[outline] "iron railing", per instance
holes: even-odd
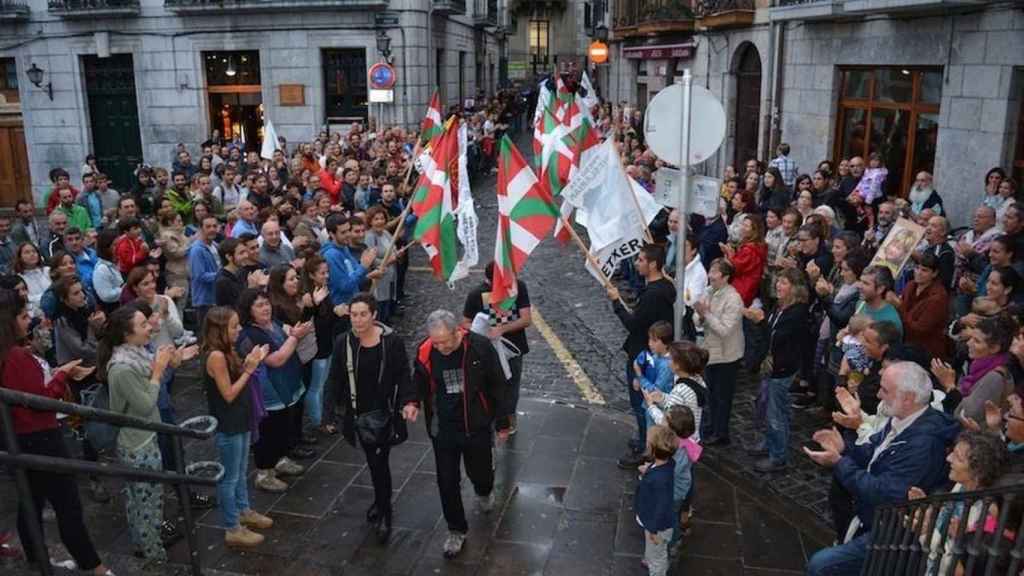
[[[693,20],[695,15],[690,2],[686,0],[626,0],[616,11],[616,16],[613,21],[614,28],[628,27],[651,22],[676,21],[684,21]]]
[[[955,573],[990,576],[1016,575],[1020,573],[1024,556],[1024,482],[1018,482],[1006,486],[979,491],[940,494],[917,500],[881,507],[875,511],[872,532],[862,576],[919,575],[950,576]]]
[[[752,11],[756,9],[754,0],[698,0],[695,4],[694,11],[697,17],[702,18],[707,17],[726,12],[739,10],[748,11]]]
[[[63,14],[80,13],[136,12],[139,12],[139,0],[49,0],[48,4],[50,12]]]
[[[211,438],[217,428],[217,420],[211,416],[200,416],[187,420],[178,426],[155,422],[132,416],[16,391],[0,387],[0,422],[7,452],[0,450],[0,463],[13,467],[20,505],[34,511],[35,506],[25,470],[29,469],[60,473],[111,476],[134,481],[168,483],[176,488],[186,527],[186,536],[192,576],[202,576],[196,527],[190,507],[191,495],[190,485],[215,486],[224,473],[221,463],[206,461],[185,465],[182,438],[205,439]],[[56,412],[107,423],[112,425],[161,433],[171,436],[176,465],[175,473],[47,456],[22,454],[14,427],[11,409],[12,405],[38,411]],[[34,514],[25,514],[30,542],[40,575],[49,576],[52,570],[38,517]]]

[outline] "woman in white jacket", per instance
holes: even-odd
[[[704,419],[703,432],[705,446],[731,444],[729,426],[737,373],[744,354],[744,340],[742,322],[743,301],[740,295],[730,283],[734,270],[731,264],[724,258],[718,258],[711,263],[708,272],[710,288],[704,298],[695,304],[695,309],[703,320],[705,337],[704,346],[710,355],[705,374],[710,393],[709,416]]]

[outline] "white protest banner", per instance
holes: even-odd
[[[572,178],[562,192],[563,199],[579,209],[586,204],[586,197],[592,193],[597,193],[606,182],[608,169],[611,162],[619,162],[617,154],[614,154],[614,148],[611,144],[605,144],[595,149],[596,153],[586,154]],[[610,145],[613,155],[606,152]],[[606,142],[611,143],[610,139]]]
[[[601,267],[601,272],[604,278],[610,278],[618,268],[620,262],[633,257],[639,253],[645,242],[642,237],[636,237],[615,242],[596,252],[592,250],[591,252]],[[600,282],[603,282],[602,276],[594,269],[588,260],[586,264],[587,271]]]

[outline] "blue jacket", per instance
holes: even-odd
[[[690,493],[693,482],[693,464],[686,449],[680,446],[676,451],[673,457],[674,465],[674,470],[673,474],[674,480],[673,498],[675,503],[683,502]]]
[[[675,460],[669,459],[665,464],[656,466],[652,465],[643,476],[636,490],[634,502],[634,508],[640,523],[647,532],[657,533],[674,527],[673,502]]]
[[[854,497],[856,513],[862,523],[861,532],[871,530],[874,509],[878,506],[906,501],[909,488],[914,485],[929,493],[945,484],[948,476],[947,451],[960,431],[960,424],[951,416],[929,407],[914,423],[895,438],[868,469],[876,447],[882,443],[891,426],[891,420],[866,443],[847,447],[834,470],[835,478]]]
[[[327,263],[329,268],[329,278],[328,283],[333,305],[347,304],[359,290],[359,285],[365,278],[368,271],[351,253],[348,247],[338,245],[332,241],[328,241],[321,249],[321,255]]]
[[[674,385],[674,375],[671,368],[669,359],[665,356],[660,356],[648,351],[642,351],[633,361],[640,367],[642,374],[639,378],[642,390],[658,390],[666,394],[670,393]]]
[[[238,219],[235,223],[231,231],[231,237],[237,238],[246,233],[251,233],[256,236],[260,236],[260,230],[258,230],[254,224],[241,219]]]
[[[79,205],[85,207],[89,215],[93,228],[99,230],[102,226],[103,215],[102,200],[97,192],[94,190],[89,193],[84,192],[79,195],[76,201]]]
[[[188,254],[188,264],[190,272],[190,291],[193,306],[213,306],[215,302],[215,281],[220,268],[219,263],[210,250],[202,241],[197,240],[190,246]]]
[[[90,248],[83,248],[83,253],[74,257],[76,266],[76,270],[86,292],[90,296],[94,295],[94,289],[92,279],[95,268],[98,262],[98,257],[95,251]]]

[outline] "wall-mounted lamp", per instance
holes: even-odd
[[[377,51],[381,54],[386,62],[390,63],[391,50],[390,49],[391,40],[386,31],[381,29],[377,31],[376,40]]]
[[[233,57],[229,56],[227,68],[225,74],[229,77],[234,77],[237,72],[234,66]]]
[[[594,35],[595,39],[604,42],[608,42],[609,31],[608,27],[602,23],[597,25],[594,29]]]
[[[27,70],[27,76],[32,84],[39,88],[44,88],[42,81],[44,73],[44,70],[40,68],[33,62],[29,70]],[[53,91],[52,82],[49,82],[44,86],[51,101],[53,100]]]

